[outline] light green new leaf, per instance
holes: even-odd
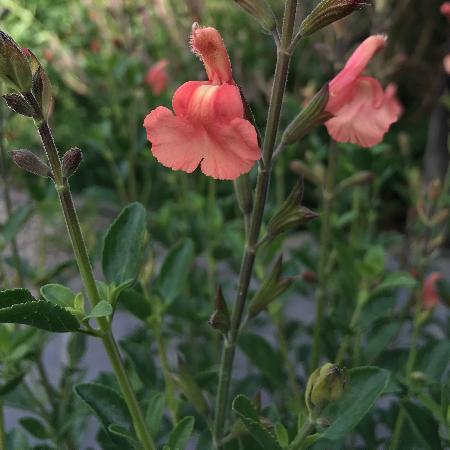
[[[193,430],[194,424],[194,417],[188,416],[180,420],[170,433],[168,441],[166,445],[170,450],[184,450],[191,436]]]

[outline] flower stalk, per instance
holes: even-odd
[[[249,231],[247,235],[245,249],[241,265],[237,295],[231,318],[231,326],[227,338],[224,343],[220,368],[213,436],[214,449],[222,448],[220,442],[222,438],[228,409],[230,383],[236,345],[238,338],[256,254],[256,246],[259,235],[266,202],[272,164],[272,159],[278,129],[282,103],[286,85],[291,54],[287,50],[291,44],[297,6],[297,0],[288,0],[285,7],[280,45],[277,50],[277,61],[267,120],[267,124],[263,147],[263,156],[259,166],[254,205],[250,222]]]
[[[48,123],[44,118],[40,106],[32,93],[23,94],[39,115],[35,122],[38,131],[52,171],[53,178],[59,197],[75,257],[86,292],[94,307],[101,299],[95,280],[76,211],[71,194],[68,180],[64,177],[60,158]],[[117,380],[132,417],[136,433],[145,450],[155,450],[155,445],[146,426],[142,412],[127,375],[116,343],[110,328],[108,320],[104,317],[98,317],[97,321],[102,333],[101,338]]]

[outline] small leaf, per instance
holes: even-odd
[[[152,396],[150,400],[146,410],[145,419],[151,435],[154,436],[159,432],[164,412],[165,404],[165,395],[159,392]]]
[[[84,320],[92,318],[105,317],[109,316],[113,313],[113,309],[111,304],[104,300],[102,300],[97,304],[96,304],[89,314],[88,314],[82,319]]]
[[[332,420],[331,425],[322,433],[321,438],[332,440],[338,440],[344,437],[353,430],[373,406],[388,384],[389,378],[389,372],[383,369],[368,366],[355,368],[348,371],[349,379],[347,386],[341,399],[325,408],[322,415]]]
[[[189,273],[190,267],[194,259],[194,245],[191,239],[184,239],[173,246],[169,251],[165,258],[160,271],[157,282],[159,291],[165,301],[170,302],[174,300],[183,292]]]
[[[102,262],[103,272],[107,281],[119,285],[130,280],[134,280],[137,276],[140,268],[147,235],[146,226],[146,210],[140,203],[132,203],[123,209],[119,215],[110,226],[104,239]]]
[[[369,337],[363,354],[365,359],[368,363],[373,363],[386,348],[391,341],[398,332],[400,328],[400,324],[396,322],[383,324],[381,327],[377,327],[375,331]]]
[[[6,243],[10,242],[17,234],[20,231],[31,215],[31,209],[25,206],[18,209],[10,216],[7,222],[3,225],[1,234],[3,239],[3,242]]]
[[[22,426],[34,437],[40,439],[45,439],[49,437],[48,433],[45,427],[42,422],[33,417],[22,417],[19,421]]]
[[[31,326],[53,332],[60,332],[77,331],[79,328],[79,323],[75,316],[59,306],[46,301],[38,301],[25,289],[14,289],[0,292],[0,323],[18,323]]]
[[[168,441],[166,445],[172,450],[184,450],[189,440],[193,430],[194,424],[194,417],[188,416],[180,420],[170,433]]]
[[[289,436],[287,431],[285,427],[281,423],[277,423],[275,426],[275,431],[277,439],[279,443],[282,447],[286,447],[289,443]]]
[[[65,286],[58,284],[48,284],[41,287],[40,292],[42,296],[46,300],[53,304],[58,305],[62,307],[73,307],[74,303],[75,295],[76,295],[72,290]]]
[[[408,273],[406,272],[396,272],[388,275],[383,282],[376,287],[373,293],[375,295],[388,290],[397,289],[402,288],[411,289],[415,288],[417,284],[417,280]]]
[[[252,403],[248,398],[242,395],[238,395],[233,401],[232,408],[245,425],[252,436],[265,450],[281,450],[281,448],[273,434],[263,426],[259,418],[259,416]]]

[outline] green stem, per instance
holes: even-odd
[[[170,368],[167,355],[167,351],[161,329],[158,324],[154,329],[158,351],[158,353],[161,363],[161,367],[163,375],[165,386],[166,401],[172,423],[175,426],[178,420],[177,414],[178,406],[175,396],[174,391],[174,385],[170,373]]]
[[[6,450],[6,433],[4,419],[4,413],[3,402],[0,401],[0,450]]]
[[[287,0],[284,13],[281,43],[277,51],[277,61],[267,120],[267,124],[263,147],[263,156],[259,167],[254,206],[241,265],[237,295],[231,318],[231,324],[228,338],[224,343],[220,367],[213,438],[214,448],[221,448],[220,442],[222,438],[227,414],[228,406],[229,389],[236,345],[238,337],[254,263],[257,243],[259,235],[266,202],[271,170],[273,153],[278,129],[282,103],[286,85],[291,54],[287,50],[291,42],[297,6],[297,0]]]
[[[88,297],[94,306],[100,302],[101,298],[97,288],[89,258],[67,179],[63,178],[61,163],[55,143],[49,125],[45,120],[35,122],[52,170],[53,177],[58,194],[75,256],[82,280]],[[144,418],[138,402],[126,373],[118,348],[111,331],[109,322],[106,318],[102,317],[97,319],[98,324],[102,332],[102,341],[119,385],[132,417],[136,433],[145,450],[155,450],[155,445],[145,424]],[[25,96],[37,112],[41,110],[33,95],[30,93]]]
[[[313,421],[309,419],[308,419],[299,431],[297,435],[289,446],[289,450],[301,450],[303,447],[306,439],[311,433],[315,426]]]
[[[310,371],[311,373],[317,368],[321,352],[321,341],[322,323],[325,312],[328,296],[327,281],[327,275],[328,271],[327,264],[329,259],[331,236],[331,221],[333,201],[334,200],[333,191],[338,160],[338,148],[336,142],[332,141],[330,144],[329,161],[326,173],[326,178],[322,196],[323,208],[320,238],[320,248],[318,278],[318,288],[316,292],[316,317],[314,326],[313,337],[312,353],[310,365]]]

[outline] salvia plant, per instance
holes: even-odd
[[[210,23],[194,23],[180,59],[201,59],[206,77],[190,80],[190,72],[178,71],[183,83],[174,91],[171,108],[153,104],[145,117],[130,115],[134,129],[146,134],[155,169],[144,178],[173,177],[169,190],[158,189],[159,206],[174,192],[179,209],[160,209],[139,201],[139,159],[130,152],[126,175],[109,152],[101,154],[108,162],[120,202],[127,203],[111,224],[103,229],[100,243],[93,243],[92,222],[84,224],[85,208],[79,218],[70,185],[83,171],[83,159],[91,150],[73,147],[63,153],[57,147],[52,128],[58,137],[58,100],[45,64],[35,56],[42,50],[22,47],[8,34],[0,30],[0,74],[3,96],[0,128],[6,219],[1,227],[0,246],[12,250],[1,269],[4,286],[0,293],[0,418],[0,449],[47,449],[280,450],[365,448],[438,450],[450,447],[450,385],[448,379],[449,344],[445,306],[450,292],[441,271],[430,271],[437,254],[445,242],[449,202],[450,172],[442,179],[420,182],[420,174],[411,171],[408,176],[412,212],[408,213],[404,263],[390,263],[386,249],[399,244],[399,238],[374,237],[382,180],[366,168],[358,169],[342,155],[351,145],[379,149],[386,134],[405,112],[393,83],[384,86],[366,68],[388,46],[387,34],[364,36],[351,52],[343,36],[344,19],[370,6],[367,0],[321,0],[306,7],[296,0],[284,0],[280,9],[267,0],[234,0],[227,8],[240,8],[245,22],[255,20],[261,28],[261,40],[272,41],[277,56],[264,123],[252,110],[250,87],[241,81],[220,31]],[[17,234],[40,209],[43,218],[63,216],[67,238],[74,256],[48,270],[41,266],[34,270],[25,261]],[[290,70],[312,42],[310,38],[334,27],[336,50],[330,60],[336,74],[314,88],[303,105],[285,107]],[[11,198],[6,157],[6,122],[17,115],[29,119],[15,122],[14,134],[28,133],[34,127],[43,150],[9,149],[8,156],[26,175],[37,210],[17,208]],[[45,351],[51,333],[64,333],[68,336],[59,381],[50,375]],[[153,63],[144,78],[156,98],[168,90],[170,55]],[[87,344],[97,340],[109,364],[107,372],[87,372],[83,360]],[[290,152],[325,130],[329,137],[324,160]],[[162,227],[185,230],[165,253],[156,241]],[[124,313],[140,322],[124,339],[114,326]],[[305,314],[298,295],[307,295],[314,317],[306,326],[291,319]],[[8,420],[9,407],[25,409],[15,428]],[[279,190],[280,180],[289,172],[296,175],[289,191]],[[97,434],[93,440],[88,433],[90,416],[96,416]],[[307,227],[310,242],[299,244],[294,237]],[[193,16],[200,20],[199,2],[187,1]],[[77,268],[76,283],[69,282],[64,273]],[[91,42],[91,51],[97,53],[102,43]],[[69,77],[81,96],[84,88]],[[234,192],[222,202],[219,192]],[[206,178],[207,200],[202,199]],[[317,193],[320,206],[312,206]],[[348,212],[338,211],[345,202]],[[176,27],[170,30],[177,41]]]

